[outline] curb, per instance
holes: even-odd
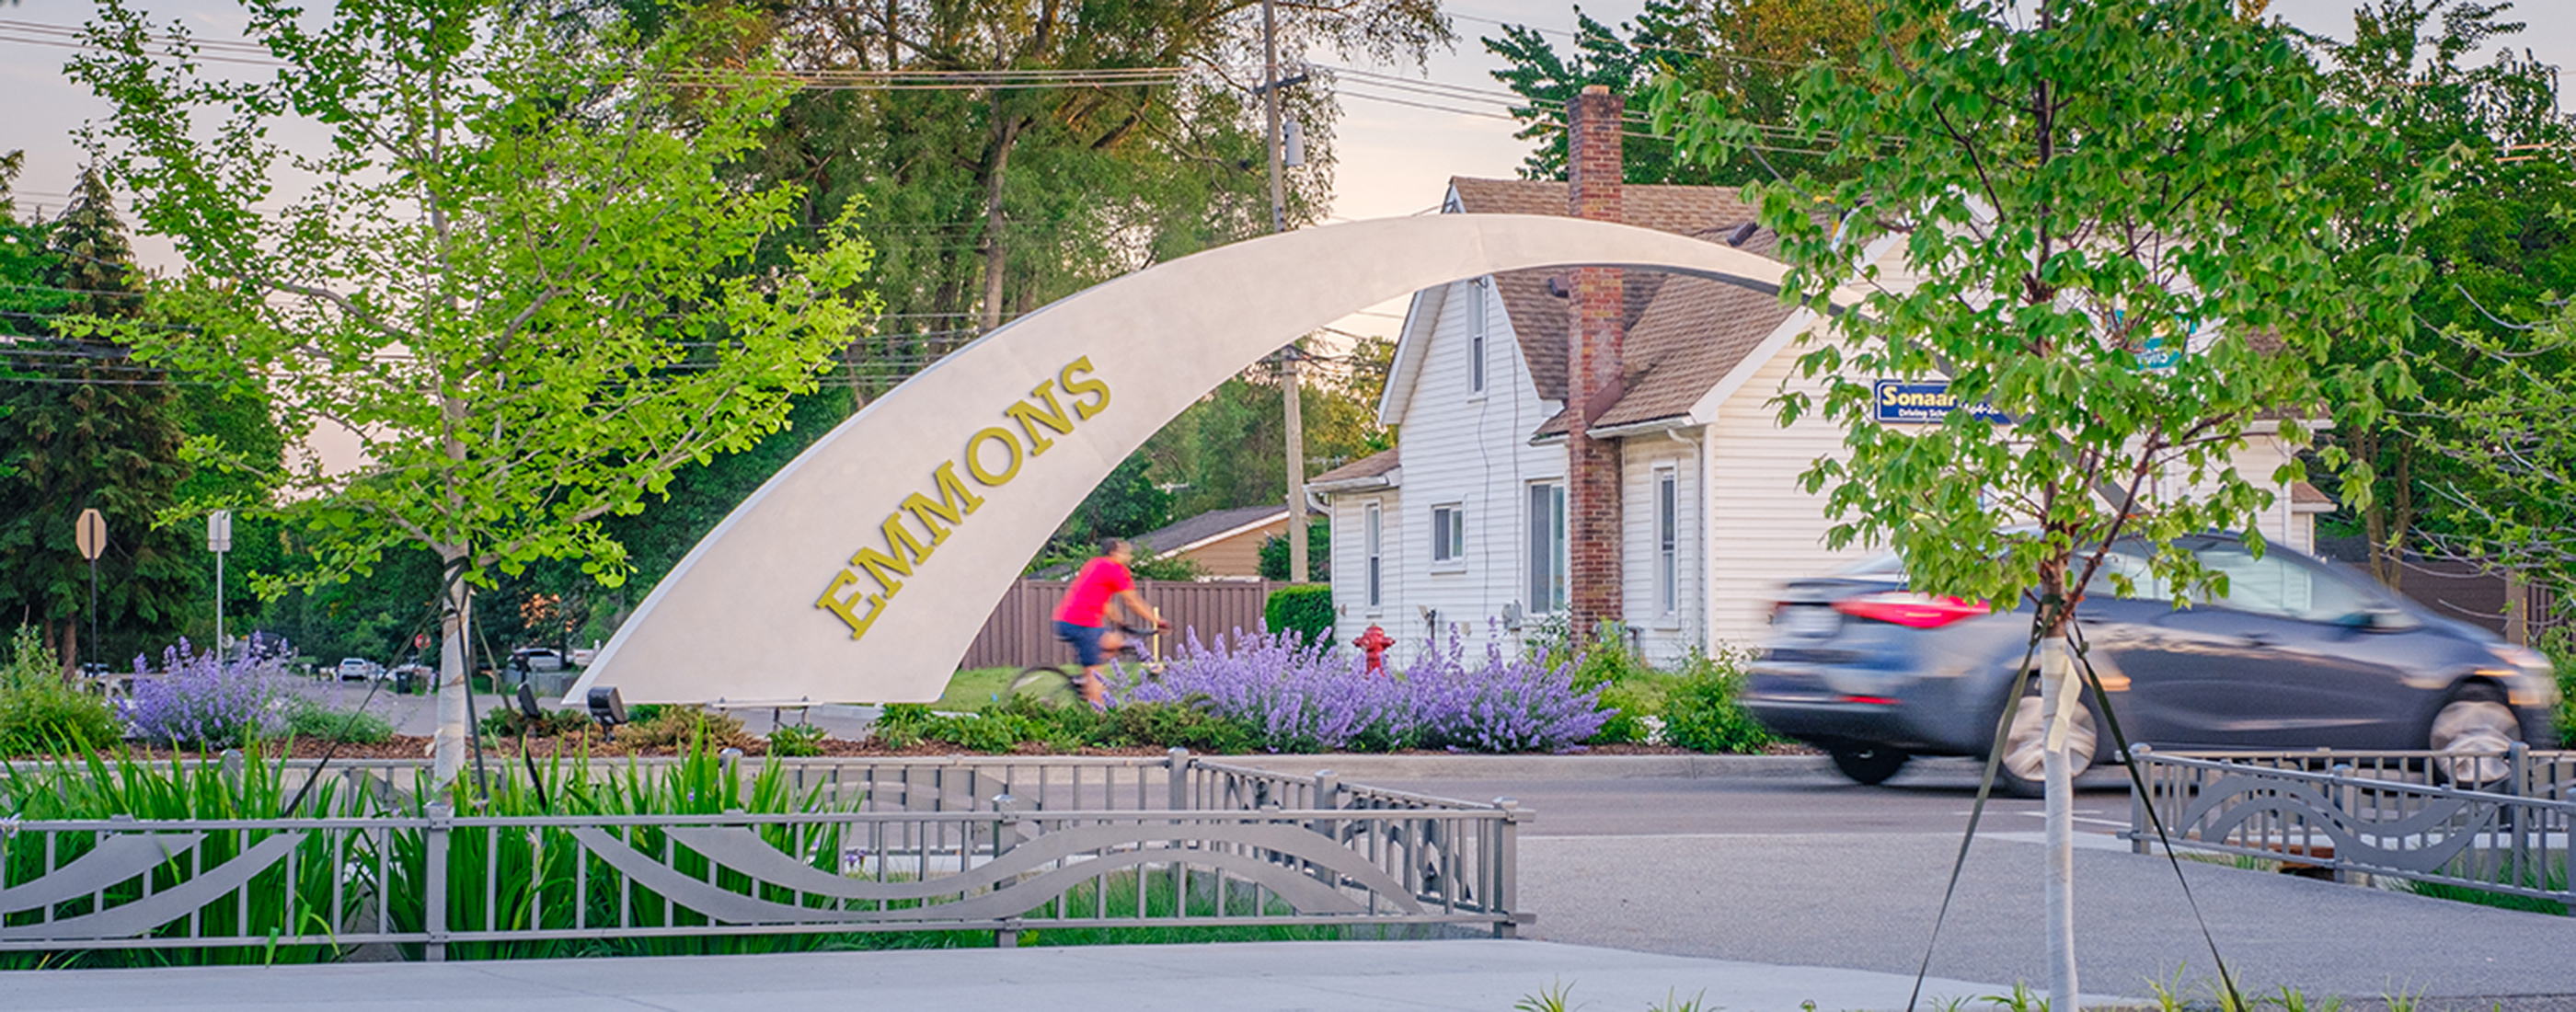
[[[1346,781],[1440,779],[1477,780],[1549,780],[1665,778],[1754,778],[1800,776],[1831,771],[1829,760],[1821,755],[1410,755],[1352,754],[1283,755],[1260,754],[1233,756],[1202,756],[1205,760],[1305,777],[1329,769]]]

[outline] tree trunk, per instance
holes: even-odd
[[[986,203],[983,294],[980,309],[980,328],[988,333],[1000,326],[1004,303],[1003,299],[1008,247],[1002,233],[1004,225],[1003,194],[1008,161],[1019,132],[1018,122],[1005,111],[1002,91],[997,89],[992,99],[994,146],[986,165],[985,193]]]
[[[471,653],[469,649],[471,592],[462,577],[464,548],[442,549],[443,571],[448,580],[441,590],[441,661],[437,695],[438,725],[432,745],[435,782],[441,785],[452,783],[462,771],[470,744]]]

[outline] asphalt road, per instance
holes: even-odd
[[[1622,836],[1692,834],[1808,834],[1961,833],[1965,828],[1983,767],[1968,760],[1919,760],[1886,784],[1868,788],[1829,774],[1743,777],[1522,780],[1453,779],[1386,781],[1369,777],[1368,784],[1470,800],[1509,796],[1540,814],[1526,836]],[[2129,809],[2125,772],[2116,768],[2091,772],[2079,782],[2078,831],[2106,835],[2126,829]],[[2007,832],[2041,830],[2041,802],[1997,795],[1989,802],[1983,830]]]
[[[1537,812],[1520,845],[1523,904],[1538,914],[1531,938],[1678,955],[1911,974],[1921,965],[1974,793],[1977,768],[1965,762],[1923,763],[1886,785],[1864,788],[1823,772],[1747,777],[1558,780],[1430,779],[1370,782],[1459,798],[1514,797]],[[2576,918],[2515,912],[2186,859],[2180,869],[2242,989],[2272,993],[2286,985],[2314,998],[2338,994],[2365,1008],[2400,994],[2427,996],[2426,1010],[2576,1012]],[[2112,833],[2125,828],[2128,804],[2121,770],[2090,774],[2081,785],[2076,863],[2078,950],[2085,992],[2146,998],[2157,981],[2207,1001],[2214,991],[2210,946],[2167,858],[2132,854]],[[1998,982],[2045,981],[2039,802],[2003,798],[1992,804],[1929,967],[1935,977]]]

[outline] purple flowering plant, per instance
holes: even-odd
[[[282,671],[289,652],[284,641],[254,637],[239,656],[225,661],[214,651],[196,653],[186,639],[164,651],[160,671],[152,671],[143,655],[136,656],[130,696],[118,705],[131,737],[152,743],[212,749],[227,748],[278,735],[285,730],[292,713],[291,691]]]
[[[1282,752],[1439,748],[1492,752],[1571,750],[1599,731],[1612,714],[1600,708],[1600,687],[1576,688],[1571,664],[1547,665],[1534,660],[1505,657],[1499,644],[1488,644],[1480,663],[1470,664],[1459,636],[1427,644],[1407,668],[1369,674],[1358,655],[1302,644],[1296,635],[1236,634],[1211,648],[1191,634],[1159,680],[1128,673],[1111,680],[1117,702],[1195,703],[1253,728],[1262,747]]]

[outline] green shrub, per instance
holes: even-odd
[[[357,744],[376,744],[391,740],[395,729],[384,717],[362,710],[344,711],[332,709],[306,700],[294,708],[290,715],[288,733],[294,737]]]
[[[945,742],[973,752],[1010,752],[1023,742],[1037,741],[1055,745],[1070,745],[1039,704],[1014,699],[987,709],[984,714],[958,715],[937,713],[920,704],[896,704],[885,707],[874,728],[877,739],[892,747],[902,748],[925,742]],[[1088,715],[1088,707],[1063,707],[1068,711],[1079,710]]]
[[[82,753],[111,746],[122,740],[122,724],[107,701],[64,684],[59,663],[34,629],[22,625],[14,635],[7,664],[0,667],[0,756]]]
[[[1580,652],[1573,650],[1562,619],[1554,616],[1556,622],[1530,630],[1526,643],[1548,664],[1573,663],[1572,685],[1578,690],[1600,688],[1599,707],[1610,714],[1598,733],[1586,741],[1591,744],[1648,743],[1661,738],[1661,716],[1672,686],[1683,676],[1654,669],[1643,656],[1629,647],[1625,626],[1614,622],[1603,622]]]
[[[2564,625],[2545,630],[2533,645],[2551,659],[2555,669],[2560,698],[2555,724],[2561,747],[2576,747],[2576,631]]]
[[[1744,681],[1744,654],[1730,651],[1713,658],[1695,652],[1668,688],[1662,712],[1665,739],[1672,744],[1702,752],[1737,753],[1757,752],[1779,741],[1736,702]]]
[[[823,751],[821,743],[827,735],[823,728],[810,724],[801,724],[776,727],[767,737],[767,755],[779,757],[809,757],[821,755]]]
[[[550,737],[580,734],[590,723],[590,717],[584,712],[572,710],[542,710],[540,716],[532,718],[512,705],[505,704],[485,714],[479,725],[485,735],[500,738],[535,737]],[[648,719],[659,721],[664,708],[656,707]],[[643,723],[635,718],[630,710],[630,722]]]
[[[1229,754],[1250,752],[1258,742],[1259,731],[1246,722],[1221,716],[1200,696],[1181,701],[1129,703],[1106,713],[1107,739],[1098,744],[1170,748],[1179,747],[1198,752]]]
[[[615,742],[632,747],[678,747],[702,740],[716,747],[739,746],[751,740],[744,731],[740,718],[708,711],[696,706],[668,705],[655,708],[648,718],[636,718],[630,711],[630,722],[614,729]]]
[[[1296,633],[1307,646],[1329,647],[1332,643],[1332,633],[1335,617],[1330,586],[1325,584],[1298,584],[1276,590],[1266,600],[1264,610],[1265,625],[1273,633]]]

